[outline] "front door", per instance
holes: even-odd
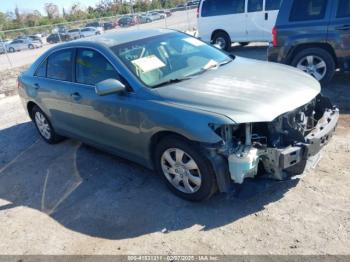
[[[115,151],[122,155],[132,153],[137,151],[137,136],[139,136],[139,129],[140,123],[138,105],[139,103],[134,93],[114,94],[103,96],[97,95],[95,91],[95,85],[100,82],[107,79],[115,79],[119,80],[119,75],[109,61],[97,51],[90,49],[82,49],[77,49],[76,60],[76,81],[72,86],[72,108],[73,106],[72,116],[75,120],[73,126],[75,135],[85,141]]]

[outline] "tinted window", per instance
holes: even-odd
[[[64,50],[55,53],[51,55],[48,59],[47,70],[47,77],[49,78],[66,81],[72,81],[72,68],[73,54],[73,50]]]
[[[40,64],[35,73],[35,76],[42,77],[46,77],[46,70],[47,60],[46,60]]]
[[[76,68],[76,82],[91,85],[95,85],[100,82],[107,79],[118,79],[118,74],[110,63],[99,53],[95,51],[88,49],[79,49],[77,53]]]
[[[350,0],[339,0],[339,2],[337,12],[337,18],[339,18],[350,17]]]
[[[290,21],[298,21],[317,20],[322,19],[325,17],[325,13],[327,5],[327,0],[294,0],[290,17]]]
[[[282,0],[266,0],[266,4],[265,9],[267,11],[275,10],[279,10],[282,2]]]
[[[225,15],[239,13],[244,13],[245,7],[245,0],[219,0],[221,1],[215,0],[204,0],[202,7],[202,15],[203,17],[220,15]]]
[[[263,0],[248,0],[248,12],[253,12],[262,11],[263,9]]]

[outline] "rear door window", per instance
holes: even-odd
[[[339,0],[337,10],[337,18],[350,18],[350,0]]]
[[[202,10],[202,17],[214,16],[223,15],[235,14],[240,13],[244,13],[245,9],[245,0],[219,0],[221,1],[215,0],[205,0],[203,1]]]
[[[248,12],[255,12],[262,11],[263,9],[263,0],[248,0]]]
[[[301,21],[318,20],[323,19],[325,16],[327,5],[328,0],[294,0],[292,8],[290,17],[290,21]]]
[[[49,56],[47,66],[47,77],[53,79],[65,81],[72,81],[72,70],[73,62],[74,50],[72,49],[69,49],[65,50],[59,51]]]
[[[279,10],[282,2],[282,0],[266,0],[265,9],[267,11]]]

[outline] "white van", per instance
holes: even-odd
[[[204,41],[213,43],[218,45],[223,49],[228,50],[230,47],[232,42],[238,42],[244,45],[248,44],[250,42],[270,42],[272,38],[272,28],[274,27],[282,0],[202,0],[198,9],[198,36]]]

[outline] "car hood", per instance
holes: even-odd
[[[208,71],[191,79],[159,88],[155,90],[165,101],[179,105],[212,112],[226,116],[237,123],[262,122],[269,122],[273,120],[277,117],[287,112],[295,109],[309,102],[320,93],[320,84],[310,76],[297,69],[284,65],[260,61],[246,58],[236,57],[234,61],[219,68]]]

